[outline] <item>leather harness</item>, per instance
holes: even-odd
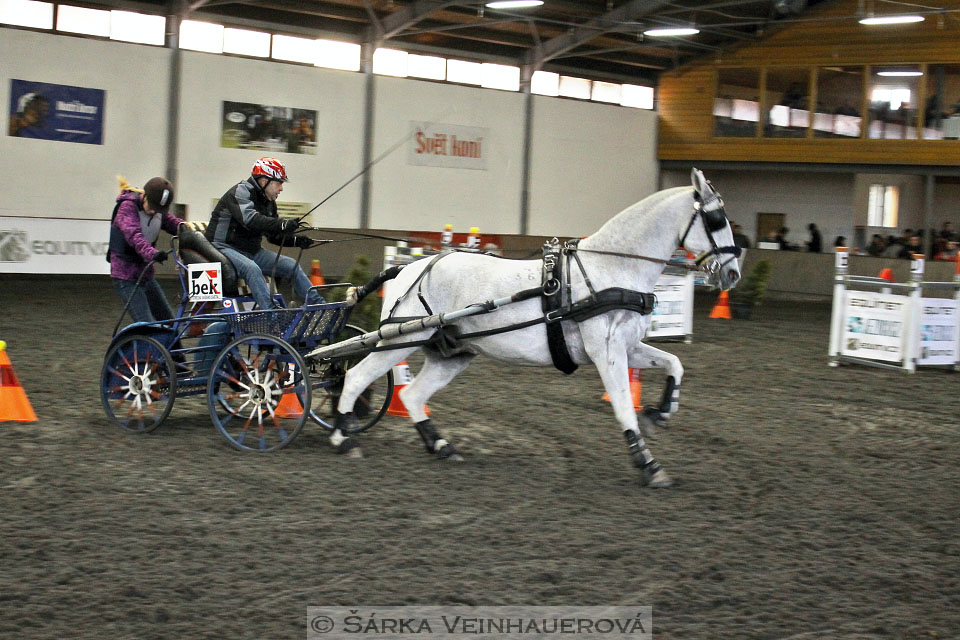
[[[572,374],[578,367],[569,354],[561,323],[566,320],[580,322],[609,311],[622,309],[646,315],[652,313],[656,298],[653,293],[634,291],[616,287],[595,291],[577,253],[578,240],[569,240],[562,246],[556,237],[543,245],[542,286],[520,292],[520,299],[541,297],[543,315],[534,319],[512,325],[464,334],[454,325],[443,325],[427,340],[374,347],[371,352],[419,346],[427,346],[436,350],[444,357],[452,357],[473,350],[463,341],[511,331],[545,323],[549,349],[555,367],[566,374]],[[574,259],[591,294],[586,298],[573,303],[570,274]],[[422,280],[440,259],[457,251],[450,249],[434,256],[409,289],[417,288],[417,294],[428,315],[434,313],[422,294]],[[419,318],[409,317],[396,317],[392,315],[403,296],[399,296],[390,315],[381,325],[404,322]]]

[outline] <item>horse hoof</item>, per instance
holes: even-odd
[[[442,446],[436,453],[438,459],[451,462],[463,462],[464,458],[459,453],[453,446],[448,443]]]
[[[349,458],[362,458],[363,456],[359,443],[356,438],[346,437],[334,446],[337,453]]]
[[[673,482],[667,473],[662,468],[651,474],[645,470],[643,474],[643,485],[650,488],[666,488],[672,486]]]
[[[358,447],[354,447],[348,451],[344,454],[346,458],[355,459],[362,459],[363,457],[362,449]]]

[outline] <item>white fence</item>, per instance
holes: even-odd
[[[906,283],[896,283],[877,277],[848,275],[848,250],[838,247],[835,264],[835,277],[829,350],[830,366],[837,366],[841,363],[853,363],[885,368],[901,369],[913,374],[918,366],[948,366],[960,371],[960,322],[957,315],[960,304],[960,271],[955,275],[954,282],[923,282],[924,257],[915,253],[911,268],[911,280]],[[949,291],[952,297],[924,297],[924,292]]]

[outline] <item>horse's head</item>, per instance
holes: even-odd
[[[732,231],[724,209],[724,203],[719,194],[706,179],[701,171],[694,168],[691,175],[694,189],[694,198],[690,220],[680,240],[681,247],[696,255],[696,263],[699,268],[708,273],[710,281],[725,290],[735,287],[740,278],[740,270],[738,261],[741,251],[734,243]]]

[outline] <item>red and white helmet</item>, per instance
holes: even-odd
[[[285,166],[280,160],[270,157],[262,157],[255,162],[252,171],[252,177],[264,177],[273,180],[277,180],[281,182],[288,182]]]

